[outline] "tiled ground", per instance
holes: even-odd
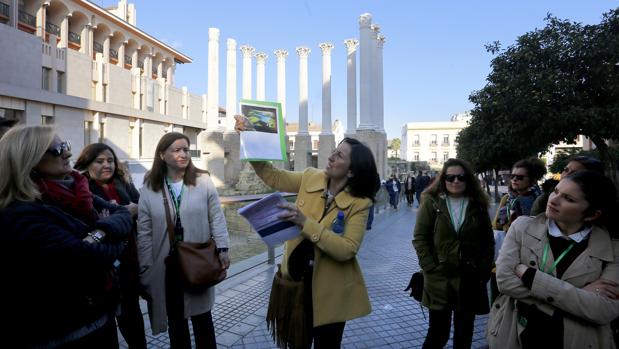
[[[348,322],[344,333],[343,348],[421,348],[427,329],[427,310],[424,308],[425,317],[419,304],[411,298],[403,290],[407,285],[411,274],[418,269],[416,257],[411,242],[417,209],[408,208],[403,202],[398,211],[387,209],[376,216],[372,230],[368,231],[358,257],[365,277],[371,300],[373,311],[369,316]],[[272,277],[275,269],[271,266],[263,265],[226,280],[218,286],[216,304],[213,313],[219,348],[276,348],[266,327],[265,319]],[[484,335],[487,317],[481,315],[476,321],[473,348],[482,348],[486,346]],[[149,348],[168,347],[166,334],[155,337],[149,336]]]

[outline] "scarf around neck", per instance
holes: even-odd
[[[72,171],[65,180],[60,181],[42,178],[36,178],[35,181],[39,188],[44,202],[55,205],[67,213],[89,225],[94,224],[98,217],[93,205],[93,197],[90,191],[87,178],[75,171]]]
[[[518,194],[509,187],[506,205],[500,208],[499,211],[498,221],[500,225],[510,224],[517,218],[522,215],[530,216],[531,209],[537,197],[541,195],[541,191],[538,185],[536,184],[528,189],[528,191],[522,194]]]

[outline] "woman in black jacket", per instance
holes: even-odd
[[[53,128],[46,126],[30,126],[11,129],[0,140],[0,182],[0,244],[4,247],[0,259],[0,273],[3,277],[3,295],[0,299],[0,308],[6,320],[0,328],[0,337],[18,347],[65,348],[119,348],[114,318],[118,309],[118,297],[113,276],[114,267],[124,248],[124,243],[131,228],[131,216],[125,208],[107,203],[91,194],[85,177],[72,170],[70,163],[70,144],[60,139]]]
[[[85,147],[76,161],[74,168],[84,174],[88,179],[89,187],[92,193],[106,200],[123,206],[128,209],[135,221],[137,214],[137,205],[139,198],[139,193],[131,182],[129,174],[125,172],[114,151],[111,147],[103,143],[94,143]],[[126,248],[120,259],[120,268],[119,273],[121,297],[121,313],[117,318],[119,328],[130,349],[141,348],[146,348],[146,342],[142,312],[139,305],[139,296],[141,287],[139,281],[139,265],[137,257],[136,231],[135,227],[129,235]]]

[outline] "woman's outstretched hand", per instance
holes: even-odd
[[[245,116],[236,114],[234,117],[235,121],[235,125],[234,128],[237,133],[239,133],[243,131],[254,130],[255,130],[252,124],[251,123]]]

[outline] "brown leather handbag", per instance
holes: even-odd
[[[212,238],[205,242],[195,242],[175,241],[174,224],[171,217],[167,196],[163,187],[162,192],[166,214],[167,226],[168,234],[171,248],[166,263],[166,268],[173,268],[179,278],[183,283],[183,288],[189,292],[200,292],[223,281],[227,275],[227,271],[223,267],[218,256],[216,243]]]

